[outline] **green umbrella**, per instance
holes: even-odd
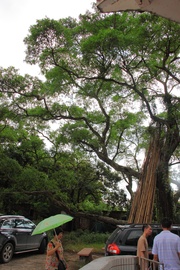
[[[34,230],[33,229],[32,235],[40,234],[44,232],[48,231],[52,229],[54,229],[72,220],[74,218],[68,215],[62,214],[57,214],[57,215],[49,217],[43,220],[38,224]]]

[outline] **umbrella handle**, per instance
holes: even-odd
[[[59,241],[58,237],[56,233],[56,230],[54,228],[54,233],[56,237],[57,241]]]

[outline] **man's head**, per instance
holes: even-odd
[[[161,225],[163,229],[167,229],[170,230],[172,225],[172,220],[167,217],[166,217],[162,219],[161,224]]]
[[[142,228],[143,232],[143,234],[147,237],[151,235],[152,233],[152,229],[150,225],[148,224],[144,224]]]

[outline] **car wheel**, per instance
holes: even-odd
[[[47,246],[47,240],[44,238],[41,243],[39,249],[39,253],[44,254],[46,250]]]
[[[6,243],[2,249],[0,256],[0,261],[3,263],[7,263],[12,259],[14,252],[14,247],[12,243]]]

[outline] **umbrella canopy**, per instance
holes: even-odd
[[[38,224],[34,230],[33,229],[32,235],[40,234],[42,233],[58,227],[72,220],[74,218],[68,215],[62,214],[57,214],[57,215],[49,217],[43,220]]]
[[[102,12],[107,12],[130,11],[136,10],[139,11],[147,11],[155,14],[169,19],[176,22],[180,23],[180,1],[178,0],[96,0],[98,9]]]

